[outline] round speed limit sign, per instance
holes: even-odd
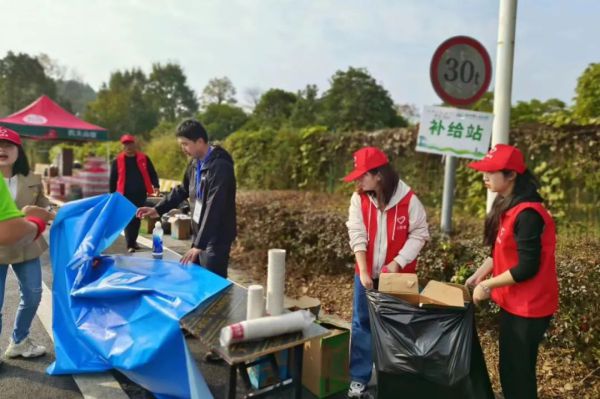
[[[439,97],[446,102],[455,106],[467,106],[477,101],[488,89],[491,78],[491,63],[489,55],[483,46],[475,39],[464,36],[456,36],[445,41],[438,47],[433,56],[430,68],[430,75],[433,86]]]

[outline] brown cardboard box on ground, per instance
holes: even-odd
[[[424,289],[420,293],[417,275],[406,273],[384,273],[380,275],[379,284],[379,291],[396,296],[416,306],[425,306],[430,305],[452,307],[464,307],[464,301],[470,301],[470,295],[467,289],[456,284],[442,282],[431,280],[427,283]]]
[[[182,240],[189,239],[191,235],[191,218],[186,215],[177,215],[169,220],[171,224],[171,237],[175,239]]]
[[[349,383],[349,349],[350,331],[334,325],[321,323],[323,327],[330,329],[331,333],[325,337],[315,339],[305,343],[304,348],[302,378],[302,384],[311,392],[320,399],[348,389]]]

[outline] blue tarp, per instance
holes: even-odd
[[[228,286],[230,282],[200,267],[184,266],[176,262],[121,256],[100,256],[101,252],[109,247],[132,218],[136,208],[120,194],[110,194],[69,203],[60,209],[50,232],[50,250],[53,272],[53,326],[56,360],[47,370],[49,374],[89,373],[117,369],[133,381],[154,393],[157,398],[213,398],[187,347],[178,322],[183,316]]]

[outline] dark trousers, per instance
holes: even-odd
[[[136,243],[138,237],[141,224],[141,220],[134,216],[130,222],[127,226],[124,231],[126,240],[127,248],[134,248],[138,245]],[[136,207],[140,207],[144,206],[147,198],[146,194],[142,195],[133,195],[126,193],[125,197],[131,201]]]
[[[224,245],[209,245],[206,250],[202,251],[199,257],[199,264],[208,270],[224,278],[227,278],[228,262],[229,262],[230,254],[231,244],[226,244]]]
[[[537,399],[536,365],[539,345],[550,322],[551,316],[540,318],[526,318],[514,315],[501,309],[500,316],[499,361],[500,380],[505,399]]]

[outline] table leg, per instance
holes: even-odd
[[[229,382],[227,398],[230,399],[235,399],[236,395],[237,375],[237,366],[235,365],[229,365]]]
[[[303,354],[304,344],[300,344],[295,347],[293,352],[294,362],[294,367],[292,367],[292,375],[294,395],[295,399],[302,399],[302,376],[303,358]]]

